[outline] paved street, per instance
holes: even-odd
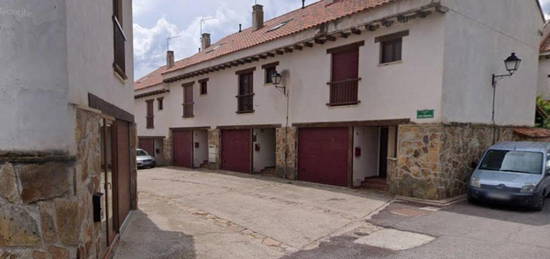
[[[487,208],[461,203],[442,209],[401,202],[390,203],[391,197],[374,192],[288,181],[275,178],[250,176],[232,173],[195,171],[172,168],[158,168],[138,171],[139,199],[140,210],[134,213],[123,236],[115,258],[349,258],[546,258],[550,252],[550,205],[542,212],[517,211],[499,208]]]

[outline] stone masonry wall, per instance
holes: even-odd
[[[278,176],[285,178],[294,180],[297,179],[297,128],[293,127],[284,127],[276,129],[276,172]]]
[[[208,132],[208,136],[209,156],[209,162],[207,166],[208,169],[215,170],[220,169],[221,165],[221,130],[219,129],[209,129]],[[215,151],[214,157],[216,161],[212,161],[210,158],[213,155],[209,153],[213,150]]]
[[[77,142],[77,157],[72,157],[62,152],[43,152],[39,153],[7,152],[0,153],[0,213],[0,258],[53,258],[57,259],[90,258],[97,258],[100,226],[93,222],[92,213],[92,193],[99,191],[99,174],[101,170],[99,125],[100,115],[90,112],[77,110],[76,118],[77,124],[75,135]]]
[[[396,170],[390,171],[389,182],[391,192],[400,195],[425,199],[438,200],[454,197],[465,193],[468,180],[473,170],[471,164],[478,161],[485,150],[492,145],[493,135],[493,128],[489,125],[452,124],[448,125],[435,124],[433,125],[403,125],[399,127],[398,146],[398,157]],[[514,140],[513,129],[504,127],[497,130],[497,142]]]
[[[163,151],[162,149],[164,159],[166,164],[169,165],[173,165],[173,140],[172,131],[169,131],[168,137],[163,139],[164,142],[162,146],[163,146]]]

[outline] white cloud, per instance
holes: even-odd
[[[166,38],[175,37],[170,42],[170,48],[175,51],[176,59],[180,59],[196,54],[200,45],[200,24],[201,16],[213,18],[205,21],[203,28],[205,32],[211,33],[213,42],[217,41],[227,35],[237,32],[239,24],[243,24],[243,29],[250,25],[253,0],[234,0],[230,1],[220,0],[206,0],[200,1],[180,0],[176,2],[172,0],[134,0],[134,15],[135,21],[134,26],[135,72],[136,80],[150,72],[165,64],[165,54],[167,49]],[[266,18],[278,16],[299,7],[301,1],[291,0],[263,0],[258,2],[265,6]],[[140,25],[149,23],[153,25],[148,26]]]

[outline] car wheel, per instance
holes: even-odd
[[[467,197],[467,201],[471,204],[477,204],[478,200],[477,202],[477,198],[476,200],[472,195],[468,194]]]
[[[538,211],[542,211],[544,208],[545,204],[546,196],[545,194],[541,192],[536,199],[535,206],[534,204],[534,209]]]

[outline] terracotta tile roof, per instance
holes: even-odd
[[[186,68],[190,66],[194,65],[258,45],[284,37],[312,28],[321,24],[332,21],[370,9],[399,0],[334,0],[334,3],[330,4],[325,0],[321,0],[302,9],[298,9],[265,22],[263,27],[255,32],[251,27],[241,32],[232,34],[223,38],[219,41],[208,48],[192,56],[176,62],[175,66],[170,69],[161,68],[142,78],[136,82],[135,89],[143,89],[162,83],[162,74],[168,72]]]
[[[135,90],[138,90],[147,88],[155,86],[160,84],[163,82],[163,78],[162,73],[166,71],[166,66],[163,66],[141,78],[135,82],[134,86]]]
[[[287,36],[312,28],[321,24],[386,4],[398,0],[335,0],[333,4],[328,4],[323,0],[312,4],[303,9],[298,9],[265,22],[263,28],[254,31],[251,27],[241,32],[227,36],[203,51],[192,56],[176,62],[175,66],[166,72],[174,71],[180,69],[232,53]],[[286,24],[277,29],[273,29],[281,24],[286,23]]]
[[[550,136],[550,130],[541,128],[517,128],[519,129],[515,129],[514,132],[519,135],[526,137],[535,138],[549,138]]]

